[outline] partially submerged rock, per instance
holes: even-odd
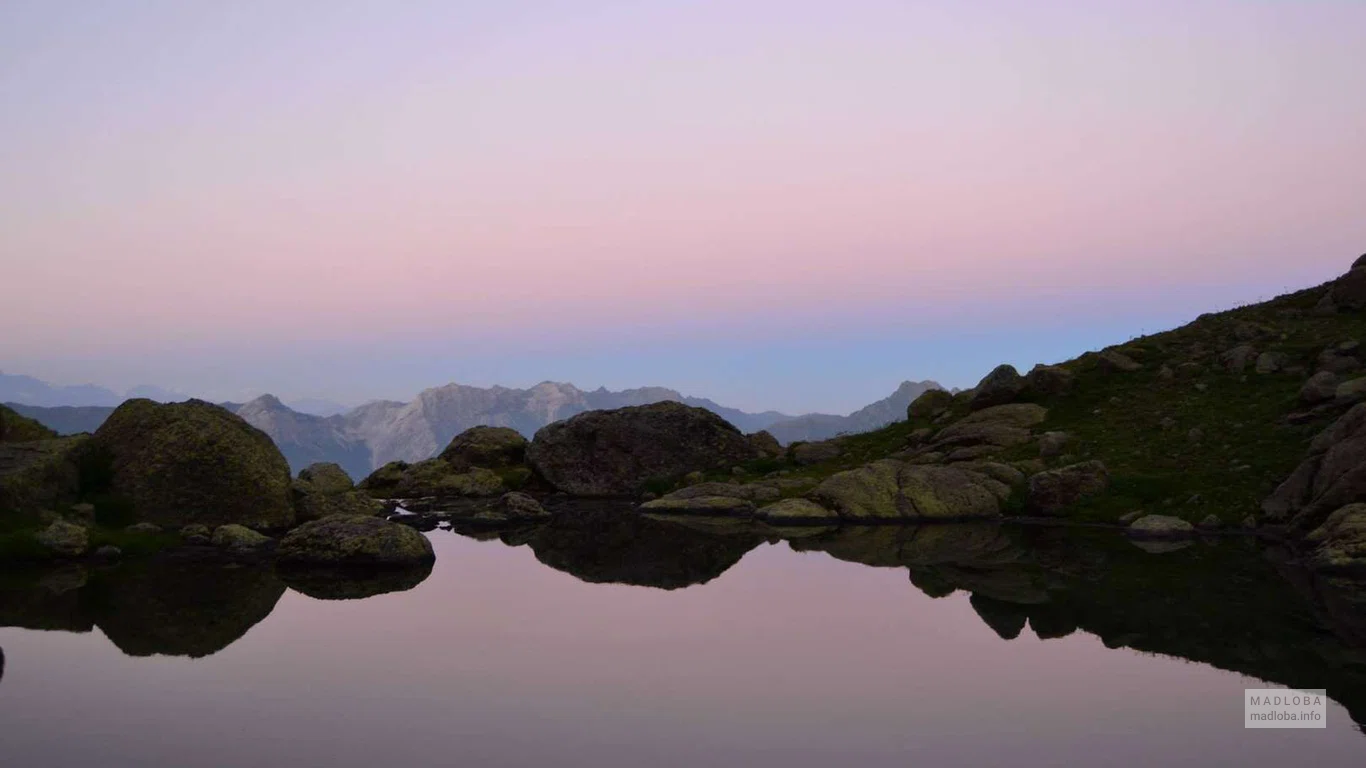
[[[1305,537],[1305,542],[1313,548],[1306,561],[1310,567],[1325,570],[1345,570],[1366,572],[1366,504],[1354,503],[1343,507],[1330,514],[1324,522]]]
[[[435,458],[409,465],[403,462],[392,462],[377,470],[364,480],[360,487],[371,496],[406,499],[428,497],[494,497],[508,491],[502,478],[492,470],[478,467],[458,468],[443,459]]]
[[[218,527],[213,533],[211,539],[212,545],[239,554],[257,551],[266,547],[273,542],[271,538],[240,525],[231,524]]]
[[[673,402],[581,413],[565,421],[553,423],[538,431],[526,454],[536,472],[558,490],[577,496],[625,496],[638,493],[649,479],[677,478],[695,470],[729,467],[759,457],[755,448],[739,430],[710,411]]]
[[[758,519],[775,526],[792,525],[830,525],[839,522],[839,515],[835,512],[807,499],[792,498],[784,500],[759,508],[754,515]]]
[[[300,525],[281,539],[277,552],[279,563],[289,565],[360,566],[407,566],[434,560],[434,552],[427,538],[411,528],[374,517],[338,515]]]
[[[832,508],[845,520],[868,522],[907,520],[950,520],[992,518],[1000,515],[1002,504],[1010,495],[1010,487],[986,474],[953,467],[915,465],[893,460],[882,460],[856,469],[838,473],[826,479],[811,492],[814,499]]]
[[[1089,461],[1035,474],[1029,478],[1029,490],[1027,500],[1027,507],[1031,513],[1052,516],[1064,514],[1068,508],[1090,497],[1103,492],[1108,488],[1109,478],[1105,465],[1099,461]]]
[[[224,408],[197,400],[165,405],[143,399],[133,399],[118,407],[94,435],[92,449],[109,465],[111,492],[129,499],[141,520],[177,527],[194,522],[213,526],[235,523],[255,528],[284,528],[295,522],[290,496],[291,474],[286,460],[268,436]]]
[[[754,511],[756,505],[751,501],[737,497],[700,495],[685,497],[677,497],[670,495],[641,504],[640,511],[655,514],[680,514],[734,516],[745,516]]]
[[[1162,515],[1147,515],[1139,518],[1130,524],[1126,531],[1129,536],[1136,538],[1148,538],[1152,539],[1188,537],[1195,532],[1195,528],[1189,522],[1177,517]]]

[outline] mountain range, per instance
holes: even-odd
[[[458,433],[475,425],[507,426],[531,437],[541,427],[588,410],[608,409],[671,400],[713,411],[746,433],[768,430],[784,444],[800,440],[821,440],[840,434],[868,431],[904,418],[907,405],[920,393],[940,386],[933,382],[904,382],[892,395],[846,416],[815,414],[795,417],[775,411],[749,413],[658,386],[612,391],[602,388],[586,391],[569,384],[546,381],[527,389],[449,384],[424,390],[409,402],[379,400],[339,413],[307,413],[268,394],[244,403],[220,403],[272,437],[295,471],[317,461],[335,462],[356,479],[393,460],[415,462],[434,456]],[[120,400],[111,390],[102,404],[69,403],[52,405],[53,399],[104,397],[97,386],[57,387],[30,377],[0,375],[0,393],[7,405],[65,435],[96,430]],[[20,379],[25,400],[13,396],[17,389],[9,383]]]

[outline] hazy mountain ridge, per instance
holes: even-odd
[[[894,422],[906,419],[907,406],[917,397],[930,389],[946,389],[932,379],[920,382],[904,381],[893,394],[845,416],[825,414],[809,414],[773,423],[765,428],[782,444],[787,445],[793,442],[823,440],[842,434],[873,431]]]

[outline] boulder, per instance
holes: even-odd
[[[1026,476],[1020,469],[1003,463],[987,461],[969,461],[954,464],[954,469],[978,473],[990,478],[1009,487],[1013,488],[1024,484]]]
[[[1280,371],[1286,365],[1286,357],[1283,353],[1275,352],[1263,352],[1256,360],[1254,368],[1256,373],[1265,375]]]
[[[1337,404],[1344,405],[1359,402],[1366,398],[1366,376],[1343,382],[1337,386],[1334,392],[1334,399]]]
[[[430,497],[494,497],[508,491],[501,477],[492,470],[478,467],[459,468],[439,457],[412,464],[392,462],[375,471],[360,484],[361,490],[372,496],[403,499]]]
[[[500,497],[494,505],[494,511],[509,521],[528,521],[549,518],[551,514],[535,499],[527,494],[519,492],[509,492]]]
[[[797,442],[789,448],[793,462],[801,466],[808,466],[833,460],[839,457],[843,451],[841,444],[837,439],[823,441],[811,442]]]
[[[677,478],[695,470],[732,466],[758,457],[758,452],[739,430],[708,410],[670,402],[600,411],[589,411],[538,430],[526,454],[535,471],[559,491],[580,496],[624,496],[638,493],[647,481],[659,478]]]
[[[1201,520],[1197,525],[1198,528],[1209,530],[1217,529],[1222,527],[1222,520],[1216,515],[1211,513]]]
[[[1192,535],[1195,529],[1189,522],[1177,517],[1162,515],[1146,515],[1139,518],[1130,524],[1126,531],[1129,536],[1136,538],[1179,538]]]
[[[756,502],[768,502],[777,500],[781,495],[781,491],[777,485],[769,483],[750,483],[746,484],[705,482],[674,491],[666,495],[664,499],[685,499],[712,496],[730,497]]]
[[[1311,405],[1329,401],[1335,398],[1338,385],[1338,377],[1334,372],[1324,370],[1316,373],[1308,379],[1300,389],[1299,397],[1302,402]]]
[[[1024,391],[1032,395],[1043,397],[1049,397],[1065,394],[1072,389],[1075,377],[1072,372],[1060,366],[1040,365],[1035,366],[1025,377]]]
[[[755,517],[772,525],[831,525],[839,522],[839,517],[837,513],[809,500],[794,498],[780,501],[760,508],[754,513]]]
[[[1020,395],[1025,385],[1025,381],[1014,367],[1006,363],[994,369],[982,379],[974,390],[969,403],[970,407],[975,410],[1012,402]]]
[[[953,396],[950,392],[940,389],[928,389],[909,404],[907,408],[907,420],[920,420],[929,419],[935,416],[940,412],[952,406]]]
[[[354,485],[349,475],[336,463],[315,463],[306,468],[301,470],[295,483],[296,490],[331,494],[336,493],[343,493],[354,489]]]
[[[1112,372],[1133,372],[1141,369],[1142,365],[1123,353],[1115,350],[1105,350],[1098,354],[1098,364],[1101,369]]]
[[[658,514],[682,514],[724,516],[745,516],[754,511],[755,506],[752,501],[730,496],[692,496],[681,498],[670,495],[644,503],[639,508],[640,512]]]
[[[1322,524],[1307,535],[1304,541],[1313,548],[1305,562],[1312,568],[1323,570],[1339,570],[1366,571],[1366,504],[1356,503],[1342,507],[1329,515]]]
[[[56,439],[58,434],[34,419],[23,416],[7,406],[0,405],[0,443],[17,442],[27,442]]]
[[[284,565],[362,566],[409,566],[434,560],[434,552],[427,538],[411,528],[376,517],[338,515],[302,524],[287,534],[280,542],[277,552],[279,562]]]
[[[1235,373],[1241,373],[1257,359],[1258,353],[1252,345],[1244,344],[1235,347],[1221,354],[1220,360],[1226,370]]]
[[[118,407],[96,432],[91,443],[96,456],[109,467],[109,491],[130,500],[140,520],[177,527],[194,522],[214,526],[234,523],[256,528],[284,528],[295,521],[290,495],[291,477],[287,461],[267,435],[224,408],[197,400],[165,405],[144,399],[133,399]]]
[[[0,513],[11,512],[35,514],[43,510],[60,508],[69,505],[76,500],[80,491],[80,473],[78,467],[89,449],[89,439],[85,435],[23,442],[0,442]]]
[[[1357,502],[1366,502],[1366,402],[1354,406],[1312,440],[1306,457],[1262,504],[1262,512],[1271,521],[1290,521],[1293,528],[1300,533],[1306,533],[1320,526],[1333,511]]]
[[[1366,308],[1366,269],[1355,267],[1334,282],[1328,296],[1328,302],[1340,309],[1355,310]]]
[[[216,547],[228,550],[235,553],[245,553],[259,550],[269,545],[273,539],[243,526],[234,524],[218,526],[213,533],[211,539],[211,544]]]
[[[1045,432],[1039,439],[1039,455],[1043,458],[1049,458],[1061,455],[1072,438],[1068,433],[1060,431]]]
[[[915,465],[888,459],[833,475],[818,485],[810,494],[815,500],[833,509],[845,520],[857,522],[978,519],[999,517],[1003,502],[1011,495],[1010,487],[985,474],[952,467]]]
[[[103,545],[95,550],[94,556],[102,560],[116,560],[121,558],[123,554],[121,549],[112,545]]]
[[[991,423],[965,423],[961,421],[944,428],[936,435],[931,443],[933,450],[943,450],[947,448],[988,445],[1000,448],[1010,447],[1027,443],[1031,439],[1029,430],[1007,424]]]
[[[184,539],[203,537],[207,541],[211,535],[211,530],[208,526],[200,524],[191,524],[183,527],[179,530],[179,535]],[[150,529],[144,529],[144,531],[154,533],[159,533],[161,529],[158,526],[156,531],[150,531]],[[130,526],[128,530],[131,532],[135,526]],[[152,525],[150,524],[137,524],[140,525]]]
[[[1109,478],[1105,465],[1099,461],[1088,461],[1033,475],[1029,480],[1027,507],[1031,513],[1051,516],[1062,515],[1070,507],[1087,498],[1103,492],[1108,488]]]
[[[1362,366],[1355,350],[1343,352],[1336,346],[1325,348],[1318,356],[1316,362],[1316,368],[1321,371],[1326,371],[1341,375],[1358,371]]]
[[[396,498],[400,496],[395,492],[404,479],[404,475],[411,465],[403,461],[392,461],[378,468],[360,482],[357,487],[373,496],[384,498]]]
[[[143,522],[130,525],[123,528],[126,533],[137,535],[158,535],[162,533],[164,529],[156,524]],[[209,530],[207,526],[198,525],[185,526],[191,532],[186,534],[183,530],[181,535],[209,535]]]
[[[760,431],[747,436],[749,443],[759,456],[766,458],[779,458],[785,456],[785,450],[774,436],[767,431]]]
[[[466,470],[472,467],[491,469],[522,465],[525,461],[528,442],[518,431],[506,427],[476,426],[459,433],[441,453],[439,458],[459,470]]]
[[[995,424],[1023,428],[1035,426],[1046,420],[1048,411],[1042,406],[1031,403],[1017,403],[990,407],[973,412],[955,422],[954,426],[978,424]]]
[[[60,520],[52,523],[36,537],[39,544],[56,556],[65,557],[77,557],[84,554],[89,548],[88,532],[84,527]]]

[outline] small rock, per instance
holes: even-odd
[[[1121,516],[1118,520],[1120,523],[1127,526],[1136,520],[1144,516],[1145,513],[1141,510],[1135,510]]]
[[[704,482],[706,476],[700,471],[692,471],[683,476],[682,481],[684,485],[692,485]]]
[[[115,546],[109,545],[104,545],[95,550],[94,555],[98,558],[106,560],[115,560],[122,557],[122,550]]]
[[[1258,356],[1254,369],[1257,374],[1269,374],[1274,373],[1282,369],[1285,363],[1285,356],[1277,352],[1265,352]]]
[[[1300,400],[1307,404],[1315,404],[1335,399],[1339,380],[1337,375],[1331,371],[1324,370],[1317,373],[1310,377],[1301,388],[1299,394]]]
[[[1198,382],[1193,386],[1196,390],[1202,393],[1208,391],[1209,387],[1208,383],[1202,382]]]
[[[221,526],[215,530],[211,539],[212,545],[235,552],[244,552],[253,551],[269,544],[272,540],[268,537],[241,525],[230,524]]]
[[[1174,429],[1177,425],[1177,421],[1171,417],[1165,417],[1160,420],[1159,425],[1163,430],[1169,430]]]
[[[191,537],[203,537],[207,539],[211,534],[211,530],[208,526],[200,524],[191,524],[182,527],[179,531],[180,536],[187,539]]]
[[[1158,372],[1158,377],[1163,380],[1173,380],[1175,377],[1175,372],[1169,365],[1163,365]]]
[[[1187,436],[1188,440],[1192,443],[1199,443],[1204,437],[1204,432],[1200,427],[1195,427],[1188,431]]]
[[[731,474],[737,476],[745,474],[746,471],[744,467],[736,465],[731,468]]]
[[[124,530],[126,533],[138,535],[158,535],[164,531],[161,527],[153,523],[144,522],[127,526]],[[196,525],[186,526],[187,529],[195,529],[190,535],[197,534],[207,536],[209,532],[208,526]],[[184,529],[182,529],[182,536],[186,535]]]
[[[1226,370],[1235,373],[1242,373],[1259,355],[1251,345],[1244,344],[1233,348],[1220,355],[1220,360]]]
[[[1056,456],[1061,455],[1066,446],[1071,439],[1069,433],[1058,431],[1052,431],[1044,434],[1039,440],[1039,454],[1041,458],[1050,458]]]
[[[1242,521],[1242,526],[1247,529],[1256,529],[1258,526],[1258,522],[1253,515],[1247,515]]]
[[[1194,527],[1188,522],[1180,518],[1164,515],[1146,515],[1134,521],[1127,530],[1129,535],[1138,538],[1177,538],[1190,535],[1194,531]]]
[[[1213,514],[1209,514],[1198,523],[1198,527],[1204,529],[1216,529],[1222,527],[1222,522],[1218,516]]]
[[[88,548],[88,536],[87,529],[75,524],[63,521],[56,521],[37,535],[38,542],[52,553],[63,557],[76,557],[85,553]]]

